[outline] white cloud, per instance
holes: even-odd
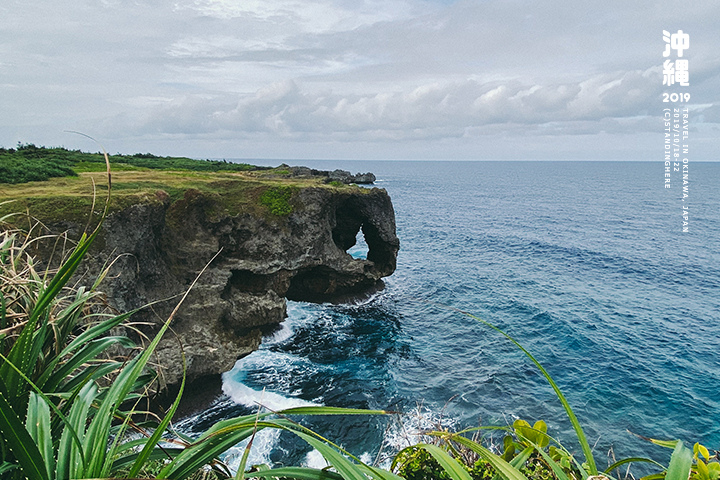
[[[290,20],[295,27],[304,32],[320,34],[335,31],[346,31],[382,21],[396,21],[400,18],[408,18],[414,9],[412,3],[400,0],[379,1],[337,2],[322,0],[275,0],[271,2],[259,0],[245,0],[241,2],[234,0],[197,0],[191,3],[177,5],[176,10],[190,9],[205,15],[225,20],[248,18],[265,21],[288,23]]]
[[[470,79],[460,82],[433,82],[407,91],[349,95],[323,91],[315,91],[291,80],[275,83],[232,101],[230,96],[212,98],[201,95],[188,95],[177,101],[156,105],[152,114],[134,126],[134,130],[178,133],[225,131],[245,136],[261,132],[289,138],[353,135],[366,140],[408,139],[454,137],[481,133],[484,126],[515,125],[523,128],[507,130],[513,136],[568,133],[584,132],[634,129],[641,132],[651,127],[649,123],[636,121],[652,115],[660,90],[655,78],[656,66],[646,70],[599,75],[573,83],[538,85],[523,84],[517,81],[505,84],[483,83]]]
[[[704,124],[704,143],[709,153],[720,142],[713,132],[718,120],[720,64],[716,57],[715,25],[720,16],[720,3],[703,0],[696,2],[692,9],[674,10],[669,0],[607,3],[562,0],[549,5],[513,0],[503,2],[406,0],[372,1],[326,0],[280,0],[272,2],[221,0],[130,1],[124,0],[38,0],[31,2],[5,2],[0,8],[0,142],[67,143],[63,130],[78,129],[111,139],[136,151],[148,151],[147,142],[180,154],[205,148],[204,138],[227,139],[210,145],[213,149],[252,144],[257,152],[285,150],[288,155],[310,155],[325,144],[340,152],[390,152],[401,157],[432,149],[440,139],[446,151],[466,156],[470,139],[494,137],[513,138],[504,148],[531,151],[539,137],[564,138],[582,135],[647,135],[659,132],[651,121],[660,112],[662,29],[681,27],[692,34],[691,78],[693,101],[706,105],[693,119]]]

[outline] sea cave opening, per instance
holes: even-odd
[[[355,259],[360,259],[364,260],[368,258],[369,247],[365,239],[364,233],[360,229],[356,236],[354,245],[345,251]]]
[[[337,247],[357,259],[367,259],[369,248],[365,238],[363,226],[364,219],[356,207],[350,202],[339,205],[336,211],[335,221],[336,223],[332,231],[333,240]]]

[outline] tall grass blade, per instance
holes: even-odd
[[[323,442],[312,436],[301,432],[294,431],[294,433],[318,451],[325,459],[329,464],[333,466],[342,477],[347,480],[367,480],[358,466],[352,463],[345,457],[336,450]]]
[[[257,423],[259,420],[262,407],[263,406],[259,406],[256,414],[255,421],[255,426],[252,434],[244,450],[238,469],[235,480],[245,480],[245,469],[254,440],[257,433]]]
[[[496,471],[509,480],[528,480],[526,476],[519,471],[519,469],[514,467],[502,458],[492,452],[478,443],[459,435],[449,437],[454,441],[472,450],[489,463]]]
[[[249,437],[252,433],[252,427],[236,431],[234,436],[223,436],[219,442],[212,441],[204,442],[202,447],[189,447],[176,456],[174,460],[160,471],[157,475],[158,480],[168,478],[177,480],[186,478],[198,469],[215,459],[222,453]]]
[[[120,362],[109,362],[103,364],[95,365],[85,368],[80,372],[74,375],[59,387],[59,390],[63,392],[72,392],[86,383],[91,380],[95,380],[118,370],[124,365]]]
[[[163,447],[162,449],[158,448],[150,451],[150,453],[146,459],[146,462],[157,460],[165,460],[169,458],[173,458],[180,454],[185,449],[181,447]],[[111,470],[114,472],[131,467],[136,461],[140,454],[139,452],[128,455],[124,455],[118,458],[113,462]]]
[[[609,475],[614,470],[624,465],[632,463],[651,463],[665,470],[665,468],[662,464],[654,460],[648,458],[640,457],[630,457],[618,461],[610,465],[610,466],[602,472]]]
[[[573,480],[567,475],[563,469],[550,455],[537,445],[534,445],[536,451],[542,456],[545,461],[550,467],[554,474],[557,480]],[[588,474],[582,468],[578,468],[583,480],[588,479]]]
[[[592,450],[588,442],[581,425],[571,407],[559,388],[550,375],[535,357],[518,342],[512,337],[501,329],[490,323],[466,311],[456,310],[467,316],[489,327],[502,334],[522,351],[536,366],[541,372],[554,391],[557,397],[563,406],[576,434],[587,463],[590,475],[598,475],[596,463],[592,454]]]
[[[23,397],[23,393],[28,390],[23,386],[22,378],[11,365],[20,365],[19,370],[25,372],[30,369],[30,359],[31,351],[35,350],[32,344],[33,340],[33,335],[36,327],[37,319],[34,319],[25,325],[12,347],[6,358],[0,359],[0,378],[4,380],[8,403],[12,405],[17,413],[24,412],[26,407],[26,401],[18,403],[18,399]]]
[[[362,464],[359,464],[358,467],[361,471],[371,478],[376,478],[382,480],[404,480],[403,478],[389,471],[383,469],[370,466]]]
[[[303,407],[295,407],[282,410],[276,413],[280,415],[359,415],[385,415],[389,412],[382,410],[367,410],[337,407],[317,406],[307,406]]]
[[[98,355],[111,346],[118,345],[128,348],[134,347],[135,343],[127,337],[104,337],[104,338],[90,342],[83,348],[74,354],[48,379],[46,384],[40,383],[44,376],[38,381],[38,385],[42,386],[46,391],[56,391],[57,387],[72,373],[76,370],[82,367],[85,363],[97,358]]]
[[[214,425],[184,451],[175,458],[157,474],[157,478],[162,479],[167,478],[175,480],[182,480],[207,463],[231,447],[250,437],[254,432],[267,428],[273,428],[285,430],[298,436],[321,453],[326,460],[345,478],[360,480],[366,480],[362,470],[359,465],[354,464],[321,437],[308,429],[288,420],[283,419],[265,420],[271,413],[265,413],[258,415],[252,415],[221,421]],[[373,475],[376,478],[388,478],[387,476]],[[373,470],[365,470],[372,475]],[[295,409],[277,412],[284,413]]]
[[[131,311],[105,320],[98,324],[86,329],[66,346],[58,356],[63,357],[71,353],[81,346],[99,337],[104,335],[113,328],[121,323],[135,313],[139,311],[139,309]]]
[[[461,464],[446,452],[437,446],[429,444],[417,444],[415,447],[423,449],[430,453],[448,475],[454,480],[472,480],[472,478]]]
[[[185,357],[183,354],[183,374],[181,384],[175,400],[163,419],[145,444],[143,448],[129,472],[128,477],[135,477],[150,457],[167,428],[179,405],[186,381],[186,372]]]
[[[176,457],[157,474],[157,478],[183,479],[228,449],[241,442],[251,435],[253,430],[254,416],[219,422],[212,427],[196,442],[188,447]]]
[[[514,457],[512,459],[509,463],[513,468],[520,469],[530,457],[535,448],[532,447],[527,447]]]
[[[284,478],[300,480],[343,480],[342,476],[334,472],[309,468],[297,467],[285,467],[281,468],[271,469],[248,473],[247,478]]]
[[[5,357],[0,354],[0,359],[5,360],[7,364],[11,366],[15,371],[26,383],[30,387],[35,390],[36,394],[43,399],[46,405],[54,411],[60,420],[67,426],[71,425],[67,418],[53,402],[28,378],[14,365],[8,361]],[[71,439],[79,446],[81,443],[79,437],[74,429],[70,428]],[[0,377],[0,394],[8,388],[2,383],[2,379]],[[29,395],[28,400],[31,399]],[[0,432],[2,432],[1,427]]]

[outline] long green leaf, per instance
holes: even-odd
[[[472,480],[472,478],[463,466],[446,452],[437,446],[429,444],[419,444],[415,446],[424,449],[434,457],[446,473],[454,480]]]
[[[59,269],[46,289],[42,290],[31,312],[27,323],[21,332],[7,357],[10,362],[18,367],[26,376],[30,376],[36,365],[45,339],[44,329],[47,325],[48,309],[59,293],[76,270],[99,231],[99,225],[90,237],[83,235],[70,257]],[[0,377],[4,378],[10,391],[9,402],[19,409],[24,408],[26,400],[24,396],[27,391],[26,385],[5,362],[0,367]],[[35,332],[38,323],[42,318],[41,329]],[[17,404],[14,399],[21,399],[21,403]]]
[[[666,472],[664,471],[661,473],[657,473],[641,477],[640,480],[664,480],[665,478]]]
[[[301,432],[293,431],[298,436],[303,439],[307,443],[320,452],[327,462],[334,467],[343,478],[347,480],[367,480],[358,466],[352,463],[345,457],[336,450],[323,442],[312,436]]]
[[[666,448],[675,449],[680,441],[678,440],[662,440],[643,437],[640,437],[646,439],[655,444]]]
[[[87,383],[76,396],[70,409],[59,443],[57,461],[57,480],[65,480],[78,477],[80,472],[84,471],[87,462],[83,443],[75,439],[80,435],[84,435],[91,405],[97,396],[97,387],[92,383]]]
[[[361,463],[357,467],[370,478],[375,478],[381,480],[404,480],[403,478],[389,471],[379,468],[366,465]]]
[[[519,470],[525,463],[530,457],[535,448],[532,447],[527,447],[514,457],[509,463],[512,467]]]
[[[7,462],[3,462],[0,466],[0,475],[9,471],[13,470],[17,468],[17,465]]]
[[[343,480],[342,476],[334,472],[310,468],[296,467],[285,467],[273,469],[263,470],[246,474],[248,478],[287,478],[301,480]]]
[[[532,443],[535,449],[543,458],[548,465],[549,465],[555,476],[559,480],[571,480],[560,465],[543,449],[538,446],[539,445]],[[579,468],[582,478],[586,480],[588,477],[587,473],[581,468]]]
[[[73,391],[78,387],[83,385],[88,381],[97,379],[105,375],[120,369],[124,365],[120,362],[110,362],[108,363],[92,365],[82,369],[58,387],[58,393],[64,393]]]
[[[110,429],[115,411],[125,399],[142,369],[143,356],[132,359],[119,374],[105,394],[89,426],[83,443],[88,455],[88,463],[82,476],[87,477],[101,477],[107,454],[107,440],[110,435]]]
[[[454,441],[469,448],[480,456],[490,464],[498,472],[506,478],[510,480],[527,480],[527,477],[516,468],[503,459],[478,443],[459,435],[449,437]]]
[[[34,349],[32,344],[35,337],[34,332],[37,325],[37,319],[32,319],[26,323],[7,356],[0,361],[0,376],[4,381],[7,388],[6,394],[8,402],[16,409],[18,413],[24,413],[26,406],[26,400],[18,403],[17,399],[22,398],[27,390],[26,386],[17,371],[27,372],[29,369],[31,353]],[[17,369],[13,368],[14,364],[20,367]]]
[[[280,415],[385,415],[389,412],[382,410],[370,410],[321,406],[307,406],[303,407],[294,407],[276,412]]]
[[[246,439],[257,429],[274,428],[285,430],[299,436],[304,440],[323,454],[330,463],[337,461],[341,468],[348,468],[349,475],[360,474],[352,463],[326,443],[318,436],[308,429],[286,419],[264,420],[273,413],[265,413],[258,416],[252,415],[222,421],[215,424],[196,441],[161,470],[157,475],[158,479],[168,478],[176,480],[182,480],[229,448]]]
[[[666,476],[666,480],[688,480],[693,459],[691,450],[684,446],[683,441],[678,441],[671,456],[670,465],[669,463]]]
[[[257,433],[257,423],[259,420],[262,409],[261,405],[256,412],[255,422],[255,426],[252,434],[244,450],[235,478],[235,480],[245,480],[245,469],[254,440]]]
[[[96,359],[101,352],[114,345],[118,345],[130,348],[136,344],[127,337],[104,337],[104,338],[92,341],[79,351],[74,354],[58,369],[48,378],[45,385],[38,380],[38,385],[42,387],[47,391],[55,391],[60,383],[74,371],[80,367],[85,363]]]
[[[40,480],[49,480],[47,470],[41,454],[36,444],[6,398],[4,388],[0,388],[0,433],[10,449],[27,477]]]
[[[60,354],[60,357],[64,357],[72,352],[76,349],[92,340],[104,335],[113,328],[121,323],[135,313],[136,313],[141,309],[136,309],[129,312],[113,317],[107,319],[85,330],[67,345]]]
[[[30,387],[35,390],[35,393],[43,399],[48,407],[50,407],[62,421],[68,426],[69,422],[66,417],[50,399],[28,378],[13,364],[0,354],[0,358],[6,361],[6,364],[11,366],[14,370],[26,383]],[[71,430],[72,438],[75,443],[79,445],[80,441],[74,430]],[[7,388],[0,377],[0,393],[7,392]]]
[[[36,320],[53,301],[75,272],[100,230],[99,224],[89,237],[84,233],[67,261],[63,263],[46,289],[43,290],[30,316],[30,321]]]
[[[218,422],[198,440],[182,452],[176,457],[157,474],[157,478],[162,479],[166,478],[183,479],[233,446],[248,438],[252,434],[255,423],[255,415]]]
[[[168,457],[173,458],[180,454],[185,449],[181,447],[163,447],[161,450],[159,447],[152,450],[147,458],[147,461],[156,460],[166,460]],[[139,456],[139,452],[121,456],[113,462],[111,470],[114,472],[127,468],[134,464]]]
[[[26,427],[28,431],[38,448],[44,461],[48,477],[52,480],[55,478],[55,467],[52,435],[50,430],[51,426],[50,410],[47,404],[41,397],[33,392],[30,392],[26,421]]]
[[[630,457],[617,461],[609,466],[603,473],[607,474],[611,474],[612,471],[626,464],[633,463],[638,463],[642,462],[647,463],[651,463],[663,469],[666,468],[662,464],[654,460],[648,458],[640,457]]]
[[[536,366],[541,372],[554,391],[557,397],[563,406],[577,436],[591,475],[597,475],[598,471],[591,449],[580,423],[565,397],[551,376],[534,356],[512,337],[501,329],[490,323],[468,312],[457,310],[467,316],[489,327],[502,334],[523,352]]]
[[[186,372],[185,357],[183,354],[183,374],[181,384],[179,390],[173,403],[163,419],[146,443],[128,474],[128,477],[133,477],[137,475],[154,450],[162,435],[166,430],[179,405],[185,385],[186,377]]]
[[[134,311],[129,313],[117,316],[85,330],[77,337],[64,347],[60,353],[54,356],[44,368],[42,375],[38,379],[36,383],[43,386],[50,376],[54,374],[57,365],[73,353],[77,349],[84,346],[99,336],[105,336],[109,331],[131,315]],[[74,354],[70,359],[74,359]],[[48,391],[53,387],[48,387]]]

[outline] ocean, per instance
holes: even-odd
[[[226,396],[207,411],[184,422],[186,430],[200,431],[217,419],[253,412],[257,401],[274,408],[308,404],[403,411],[404,416],[308,419],[308,425],[367,461],[387,462],[387,454],[417,440],[413,432],[436,427],[458,429],[480,425],[509,425],[517,418],[547,421],[549,432],[573,453],[581,450],[560,403],[534,364],[502,335],[456,310],[467,311],[503,329],[530,351],[554,378],[580,420],[601,467],[612,457],[651,456],[667,462],[670,452],[637,436],[698,442],[720,450],[720,194],[720,163],[692,163],[690,173],[688,232],[682,233],[682,205],[678,175],[672,189],[665,189],[662,162],[406,162],[290,161],[315,168],[374,172],[393,200],[401,246],[397,269],[380,292],[355,304],[341,305],[289,302],[288,318],[280,331],[265,339],[260,350],[238,361],[234,369],[223,376]],[[266,431],[254,444],[251,463],[291,462],[322,466],[316,451],[282,434]],[[361,238],[349,253],[361,257],[366,251]],[[238,447],[227,459],[232,464],[242,452]]]

